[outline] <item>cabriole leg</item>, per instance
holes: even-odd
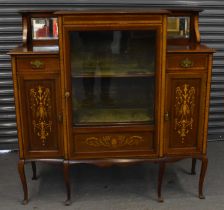
[[[64,167],[64,176],[65,184],[66,188],[67,198],[65,202],[65,205],[70,205],[71,201],[71,194],[70,183],[69,168],[69,161],[64,161],[63,165]]]
[[[24,195],[24,199],[22,203],[25,204],[29,203],[28,202],[28,193],[27,184],[25,172],[24,165],[25,165],[25,161],[23,160],[19,160],[18,165],[18,170],[20,177],[23,189]]]
[[[206,172],[208,163],[208,159],[207,158],[203,158],[202,161],[201,165],[201,169],[199,183],[199,198],[201,199],[205,199],[205,196],[203,194],[203,186]]]
[[[192,158],[192,164],[191,171],[191,175],[195,175],[196,173],[195,168],[196,170],[196,158]]]
[[[163,202],[163,199],[161,195],[162,184],[165,170],[165,162],[163,161],[159,163],[159,169],[158,184],[157,192],[158,194],[158,202]]]
[[[36,163],[37,162],[33,161],[31,163],[33,175],[32,180],[37,180],[36,169]]]

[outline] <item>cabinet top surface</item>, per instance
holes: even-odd
[[[110,14],[150,14],[154,15],[159,14],[168,14],[171,12],[169,11],[164,9],[160,9],[142,8],[107,8],[97,9],[89,8],[91,9],[81,8],[77,8],[77,9],[61,11],[57,11],[53,14],[60,15],[70,15],[89,14],[105,14],[103,15]]]
[[[36,55],[40,54],[44,55],[45,54],[58,54],[59,52],[59,47],[57,46],[35,46],[30,49],[28,49],[28,48],[24,46],[25,47],[18,47],[9,52],[8,54],[12,55],[16,55],[16,54],[20,55],[24,54],[26,55],[28,54],[33,55],[38,54]]]
[[[185,52],[194,53],[211,53],[215,52],[215,50],[204,45],[198,44],[186,44],[184,45],[167,45],[167,53],[187,53]],[[28,54],[32,55],[45,54],[58,54],[59,52],[59,47],[57,46],[37,46],[30,49],[29,49],[26,47],[18,47],[12,50],[9,54],[14,55],[18,54],[22,55],[23,54],[27,55]]]
[[[212,48],[207,47],[206,45],[198,44],[186,44],[182,45],[167,45],[167,53],[177,53],[175,52],[182,53],[187,53],[185,52],[194,53],[203,53],[214,52],[216,51]]]
[[[110,13],[117,14],[144,14],[170,14],[170,15],[182,13],[198,13],[202,11],[202,9],[194,8],[168,8],[170,9],[164,8],[160,9],[158,8],[140,7],[135,8],[131,7],[99,7],[101,8],[93,7],[88,7],[90,8],[82,7],[77,7],[77,8],[69,10],[24,10],[20,11],[21,14],[42,15],[42,14],[46,15],[47,14],[63,15],[67,15],[88,14],[93,14],[97,13],[106,14],[112,14]]]

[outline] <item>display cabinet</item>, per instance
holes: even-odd
[[[31,162],[35,179],[36,175],[36,161],[58,162],[63,164],[67,197],[66,204],[70,203],[70,192],[69,169],[72,164],[88,163],[103,166],[132,164],[142,162],[155,162],[159,164],[158,185],[158,199],[162,202],[161,190],[163,177],[166,163],[192,157],[192,173],[195,173],[196,158],[202,160],[202,164],[199,185],[199,197],[203,198],[202,190],[207,164],[206,150],[209,98],[213,49],[200,44],[200,34],[198,28],[198,17],[199,11],[191,10],[112,9],[78,9],[73,11],[37,11],[23,12],[23,46],[11,51],[18,131],[20,150],[19,170],[24,192],[24,202],[28,202],[28,193],[24,168],[25,162]]]

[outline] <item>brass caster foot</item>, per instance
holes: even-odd
[[[67,206],[71,205],[71,200],[66,200],[65,203],[66,207]]]

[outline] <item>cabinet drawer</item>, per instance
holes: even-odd
[[[59,71],[60,68],[59,59],[58,57],[38,56],[20,56],[22,57],[17,57],[17,71],[19,72],[30,71],[34,72],[39,71]]]
[[[190,69],[189,70],[193,69],[198,70],[207,70],[208,60],[208,59],[207,55],[197,54],[169,54],[167,57],[167,70],[181,70],[181,71]]]
[[[155,153],[154,131],[129,132],[112,132],[100,133],[96,132],[90,133],[77,133],[73,135],[72,150],[71,156],[76,157],[80,156],[81,157],[95,158],[98,157],[112,157],[116,156],[123,157],[130,155],[140,156],[156,154]]]

